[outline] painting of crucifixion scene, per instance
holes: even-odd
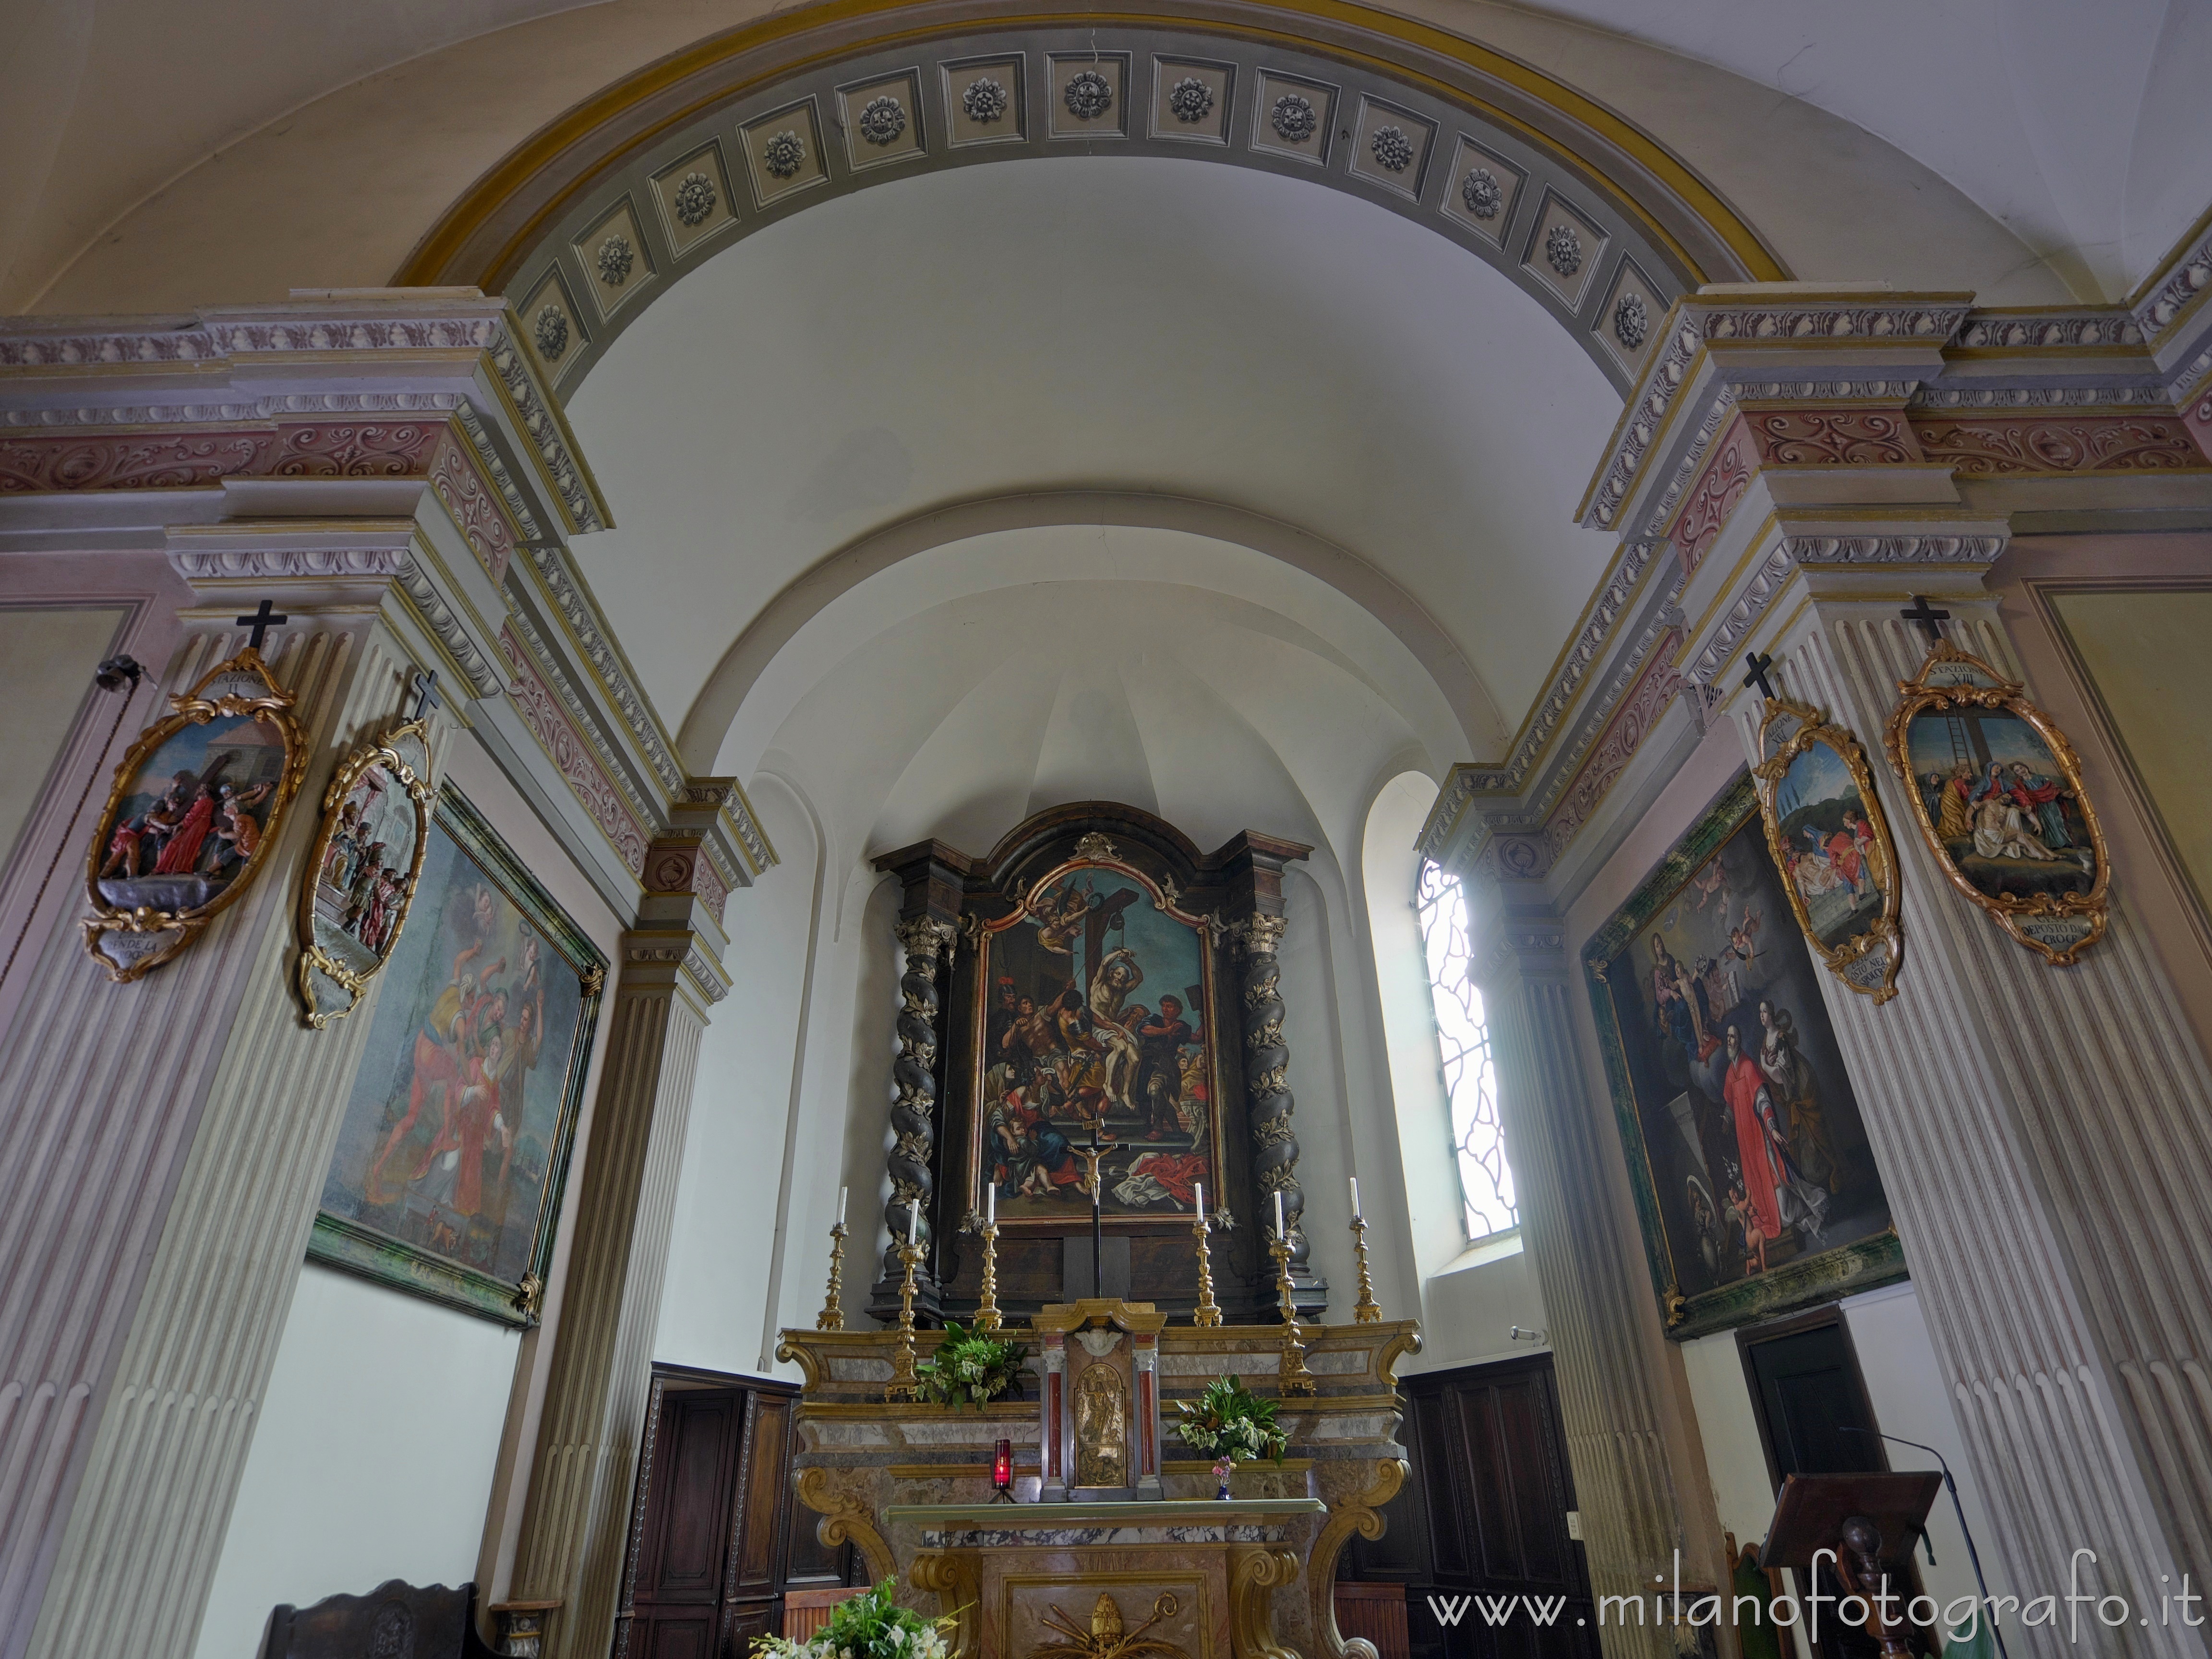
[[[595,1004],[577,967],[574,926],[507,859],[447,788],[428,835],[408,926],[386,965],[367,1046],[326,1179],[316,1232],[317,1254],[412,1289],[448,1290],[465,1305],[464,1274],[511,1288],[541,1270],[549,1218],[557,1208]]]
[[[1887,1231],[1892,1218],[1845,1068],[1820,995],[1817,974],[1746,788],[1740,816],[1708,851],[1691,845],[1624,911],[1605,937],[1620,941],[1602,972],[1673,1283],[1685,1297],[1765,1274]],[[1800,855],[1826,860],[1818,879],[1851,887],[1877,884],[1888,872],[1869,868],[1838,816],[1820,851]]]
[[[1038,884],[1009,922],[984,935],[977,1190],[994,1186],[1001,1222],[1066,1220],[1091,1208],[1085,1152],[1100,1147],[1101,1208],[1107,1216],[1188,1213],[1201,1182],[1218,1191],[1211,1166],[1217,1127],[1212,1040],[1207,1015],[1208,951],[1201,927],[1178,918],[1140,876],[1103,862],[1066,868]]]

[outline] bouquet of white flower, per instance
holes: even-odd
[[[1265,1456],[1280,1463],[1287,1446],[1287,1434],[1276,1422],[1278,1402],[1254,1395],[1236,1376],[1215,1378],[1195,1401],[1177,1401],[1180,1419],[1176,1429],[1179,1437],[1196,1450],[1239,1461],[1253,1461]]]
[[[981,1406],[1018,1388],[1027,1352],[1023,1344],[963,1328],[955,1322],[947,1322],[943,1337],[932,1357],[915,1367],[921,1397],[943,1404]]]
[[[870,1591],[836,1605],[825,1627],[804,1644],[771,1634],[755,1638],[750,1652],[758,1659],[948,1659],[951,1650],[946,1638],[957,1625],[957,1613],[932,1620],[897,1605],[892,1595],[896,1580],[887,1579]]]

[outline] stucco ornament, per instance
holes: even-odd
[[[1579,238],[1571,227],[1563,223],[1555,225],[1547,234],[1545,246],[1547,260],[1561,276],[1571,276],[1578,270],[1583,260],[1583,251]]]
[[[1194,76],[1182,78],[1171,88],[1169,100],[1170,109],[1179,121],[1188,124],[1195,124],[1206,118],[1212,112],[1215,100],[1212,88],[1204,79]]]
[[[906,113],[899,101],[894,97],[884,95],[871,100],[865,106],[859,118],[859,125],[862,137],[868,142],[879,147],[891,144],[903,133],[907,124]]]
[[[718,198],[717,191],[711,179],[702,172],[694,171],[686,174],[679,182],[673,194],[673,206],[679,221],[686,226],[695,228],[703,222],[714,210]]]
[[[1488,220],[1496,217],[1502,205],[1503,191],[1500,183],[1494,174],[1483,167],[1475,167],[1466,175],[1462,186],[1462,199],[1468,211],[1477,219]]]
[[[1004,117],[1009,108],[1010,101],[1007,88],[990,77],[980,77],[969,82],[962,95],[962,107],[968,118],[977,125],[988,125]]]
[[[794,131],[786,130],[775,134],[763,144],[761,152],[763,161],[773,176],[779,179],[788,179],[795,175],[804,162],[806,153],[804,143]]]
[[[1639,348],[1648,335],[1649,313],[1644,301],[1639,294],[1629,293],[1622,295],[1615,307],[1613,318],[1613,332],[1623,345],[1632,350]]]
[[[1395,125],[1385,125],[1375,131],[1370,138],[1370,150],[1376,162],[1387,170],[1395,173],[1404,172],[1413,159],[1415,147],[1403,130]]]
[[[1312,137],[1318,125],[1318,117],[1310,101],[1300,94],[1287,92],[1275,99],[1271,112],[1271,124],[1279,137],[1287,143],[1300,143]]]
[[[550,362],[556,361],[566,351],[569,340],[569,325],[567,317],[558,306],[549,303],[539,310],[533,325],[533,339],[541,356]]]
[[[1094,70],[1083,70],[1071,76],[1066,86],[1064,94],[1066,106],[1079,119],[1090,120],[1103,115],[1112,105],[1112,88],[1106,76]]]
[[[606,237],[599,246],[596,257],[597,268],[602,281],[611,286],[623,286],[635,265],[635,251],[627,238],[618,232]]]

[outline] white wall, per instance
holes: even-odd
[[[245,1475],[233,1509],[197,1654],[199,1659],[246,1659],[255,1652],[271,1607],[283,1601],[305,1607],[333,1593],[361,1593],[394,1576],[418,1583],[477,1582],[483,1601],[497,1598],[517,1535],[561,1296],[611,1011],[603,1005],[590,1060],[541,1327],[526,1334],[346,1274],[303,1263],[271,1375],[258,1409]],[[554,899],[611,961],[617,958],[619,924],[481,745],[465,732],[453,738],[441,771],[465,792]],[[352,1017],[371,1018],[373,1002]]]
[[[799,1050],[803,1038],[817,888],[813,830],[795,796],[778,787],[748,793],[782,861],[730,898],[726,917],[731,941],[726,961],[732,979],[729,995],[717,1006],[702,1041],[681,1171],[653,1354],[661,1361],[728,1372],[760,1373],[772,1362],[762,1353],[765,1314],[775,1295],[777,1233],[785,1182],[787,1132],[793,1127]]]
[[[303,1267],[276,1356],[196,1650],[198,1659],[254,1659],[274,1605],[307,1606],[334,1593],[359,1594],[394,1576],[418,1585],[464,1583],[474,1576],[521,1335],[508,1328],[313,1265]]]

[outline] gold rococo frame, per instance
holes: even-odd
[[[296,697],[281,689],[258,651],[251,646],[209,670],[187,692],[170,695],[172,713],[143,730],[119,763],[94,831],[86,865],[87,894],[95,914],[81,921],[85,951],[118,983],[132,982],[184,951],[212,921],[252,887],[274,849],[286,812],[305,771],[307,758],[305,736],[293,713]],[[109,902],[99,890],[100,874],[117,813],[129,786],[151,756],[176,732],[191,725],[244,714],[275,726],[285,744],[285,758],[262,834],[261,848],[231,883],[206,906],[171,913],[142,906],[125,910]],[[110,934],[144,935],[175,932],[177,938],[127,962],[119,962],[100,948]],[[258,680],[267,694],[254,697],[228,692],[210,701],[200,696],[210,684],[228,675],[249,675]]]
[[[1870,996],[1876,1006],[1893,999],[1905,945],[1900,927],[1901,875],[1895,841],[1875,791],[1863,750],[1850,729],[1830,722],[1823,708],[1779,696],[1768,700],[1758,734],[1762,759],[1753,769],[1765,839],[1807,945],[1850,990]],[[1828,946],[1814,933],[1808,907],[1789,872],[1775,801],[1776,790],[1792,762],[1814,746],[1825,746],[1838,757],[1856,787],[1887,876],[1882,912],[1867,930],[1835,947]],[[1851,973],[1879,951],[1887,951],[1880,977],[1862,981]],[[1769,752],[1769,732],[1778,720],[1796,720],[1798,727]]]
[[[410,736],[420,742],[428,768],[429,735],[428,720],[417,719],[395,727],[350,753],[334,774],[321,799],[322,817],[301,873],[298,918],[301,951],[295,973],[295,989],[302,1002],[306,1024],[319,1030],[350,1013],[359,1003],[368,982],[391,958],[410,914],[426,854],[436,787],[426,775],[417,773],[395,745]],[[366,771],[380,764],[399,781],[415,807],[416,838],[405,901],[392,927],[389,943],[374,967],[358,975],[334,959],[316,941],[313,927],[315,895],[343,802]],[[312,979],[318,971],[351,994],[346,1006],[325,1013],[317,1007]]]
[[[1899,682],[1901,700],[1887,722],[1886,739],[1890,762],[1903,782],[1927,846],[1952,886],[1990,915],[2014,941],[2040,954],[2054,966],[2070,965],[2104,936],[2107,924],[2111,862],[2108,847],[2073,747],[2047,714],[2025,696],[2025,686],[1945,640],[1936,640],[1914,679]],[[2027,898],[1984,893],[1956,867],[1929,817],[1916,781],[1908,746],[1910,722],[1921,713],[1961,707],[2003,709],[2026,722],[2045,742],[2080,809],[2096,860],[2091,890],[2057,897],[2044,892]],[[2089,931],[2062,949],[2033,936],[2021,922],[2044,917],[2077,919],[2087,922]],[[1957,665],[1992,682],[1987,686],[1960,682],[1930,684],[1929,675],[1945,664]]]

